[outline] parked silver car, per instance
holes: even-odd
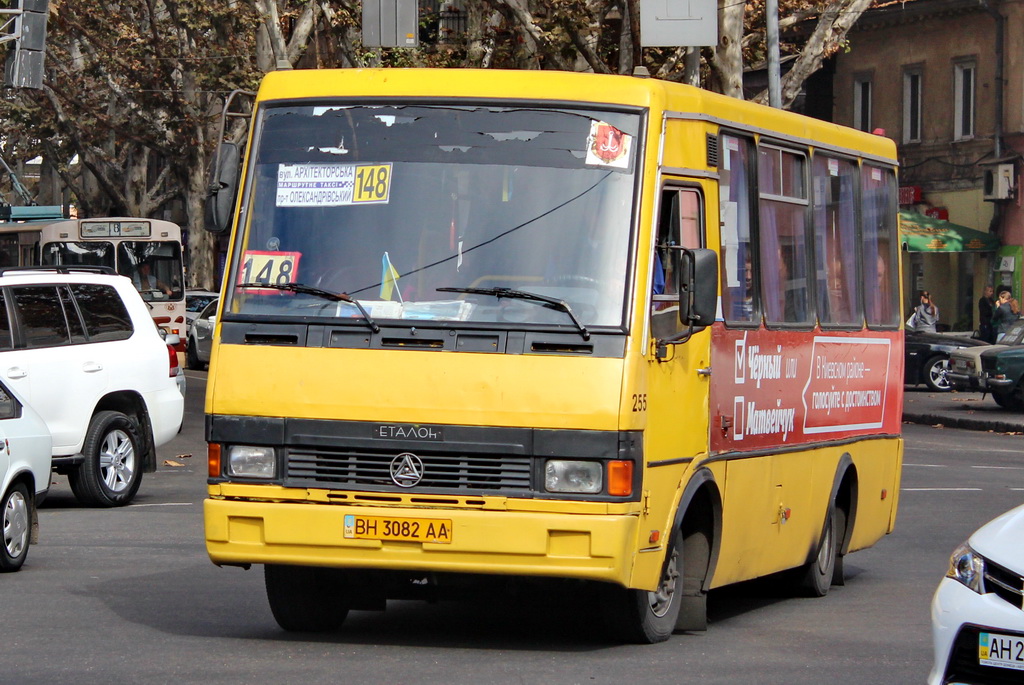
[[[213,333],[216,320],[217,309],[219,300],[215,299],[208,303],[193,321],[189,333],[186,348],[186,363],[188,368],[201,370],[206,368],[210,361]]]
[[[219,294],[211,291],[194,289],[190,289],[185,292],[186,308],[185,314],[186,324],[185,336],[187,336],[193,322],[200,314],[210,302],[218,300]]]

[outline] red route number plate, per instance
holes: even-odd
[[[452,543],[452,521],[446,519],[396,518],[370,516],[344,515],[344,539],[390,540],[444,543]]]

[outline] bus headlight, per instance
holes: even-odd
[[[227,471],[229,475],[244,477],[269,479],[275,477],[276,465],[275,451],[272,447],[260,446],[234,445],[227,448]]]
[[[602,492],[603,484],[603,466],[602,462],[558,460],[548,460],[545,466],[545,488],[548,492],[569,493],[598,494]]]
[[[984,593],[983,577],[984,573],[984,559],[973,550],[965,543],[959,546],[951,555],[949,567],[946,576],[958,581],[979,594]]]

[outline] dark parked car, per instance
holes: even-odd
[[[999,405],[1006,408],[1024,410],[1024,387],[1021,382],[1024,377],[1024,345],[996,346],[981,355],[981,370],[986,379],[988,391]]]
[[[1020,319],[1013,323],[1007,332],[999,340],[998,344],[981,347],[962,348],[953,352],[950,356],[950,368],[947,374],[947,378],[953,389],[960,391],[990,392],[989,379],[982,366],[982,354],[993,354],[1008,347],[1024,345],[1024,319]],[[998,402],[1009,396],[1004,394],[997,399]]]
[[[946,392],[952,389],[946,375],[949,369],[949,357],[954,350],[967,347],[983,346],[988,343],[972,338],[945,334],[920,332],[907,329],[905,333],[905,383],[912,385],[924,384],[934,391]]]

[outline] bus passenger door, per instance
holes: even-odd
[[[648,474],[647,487],[651,494],[650,526],[653,531],[671,523],[677,493],[691,464],[683,460],[698,459],[708,451],[708,426],[710,346],[710,329],[696,332],[687,342],[672,343],[687,331],[680,319],[678,274],[681,254],[675,247],[701,248],[706,246],[706,189],[700,182],[671,179],[662,186],[652,259],[649,348],[648,352],[647,425],[645,436],[645,453],[647,463],[674,462],[652,467]]]

